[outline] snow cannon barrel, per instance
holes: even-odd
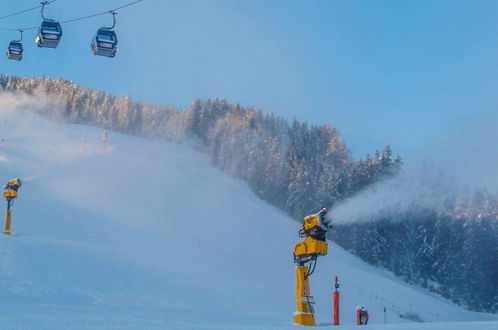
[[[320,221],[322,228],[326,231],[327,231],[333,228],[332,222],[333,218],[328,214],[328,209],[324,208],[319,212],[320,216]]]
[[[328,210],[326,208],[322,208],[319,212],[305,217],[303,227],[300,232],[300,236],[317,236],[317,239],[323,240],[325,236],[326,231],[330,230],[332,228],[331,221],[328,217],[327,219]]]

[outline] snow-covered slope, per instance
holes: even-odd
[[[82,126],[58,124],[40,119],[28,112],[3,109],[0,113],[0,181],[20,177],[25,181],[13,209],[13,237],[0,236],[0,322],[2,329],[84,329],[249,328],[289,328],[294,307],[294,269],[292,251],[300,224],[255,197],[243,182],[230,179],[212,167],[206,157],[185,147],[110,133],[106,153],[102,150],[101,129]],[[472,324],[475,329],[490,329],[498,325],[495,316],[468,312],[424,291],[408,286],[392,276],[362,262],[332,243],[329,256],[319,259],[317,271],[312,278],[311,289],[317,300],[317,321],[323,325],[331,322],[333,275],[341,278],[341,318],[344,325],[353,325],[354,307],[361,303],[369,308],[372,324],[384,324],[383,307],[387,309],[387,322],[397,324],[386,329],[411,329],[428,328],[397,316],[408,314],[429,322],[492,321]],[[452,325],[439,324],[436,328],[451,329]],[[88,133],[88,143],[82,142]]]

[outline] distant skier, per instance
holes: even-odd
[[[87,152],[88,139],[88,135],[85,133],[83,137],[83,152],[87,153],[85,152]]]
[[[356,308],[356,313],[357,325],[366,325],[368,322],[369,317],[368,312],[365,306],[361,305],[358,305]]]
[[[105,154],[106,150],[106,146],[108,138],[108,134],[107,131],[104,131],[101,138],[103,145],[103,151]]]

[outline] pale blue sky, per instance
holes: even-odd
[[[37,49],[34,44],[35,31],[25,33],[25,58],[21,63],[0,59],[1,73],[38,77],[42,75],[73,80],[79,84],[117,94],[130,94],[134,99],[186,107],[196,98],[221,98],[283,116],[290,120],[295,118],[317,124],[328,123],[338,128],[356,156],[381,148],[388,141],[405,158],[421,155],[434,139],[443,139],[464,127],[468,123],[485,118],[498,110],[498,0],[445,1],[441,0],[406,1],[304,0],[271,1],[227,0],[145,0],[139,4],[120,11],[116,28],[120,41],[120,50],[115,60],[91,56],[89,44],[96,29],[111,22],[110,15],[64,25],[64,35],[58,50]],[[59,0],[46,8],[46,16],[63,20],[94,13],[122,5],[132,0]],[[29,13],[0,21],[0,28],[39,25],[39,11]],[[19,1],[2,1],[0,16],[36,5],[37,1],[23,0]],[[0,42],[7,46],[9,40],[17,37],[16,33],[0,32]]]

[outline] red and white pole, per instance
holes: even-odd
[[[340,325],[339,314],[339,304],[340,294],[338,290],[339,286],[338,280],[338,276],[335,276],[335,290],[333,293],[333,325]]]

